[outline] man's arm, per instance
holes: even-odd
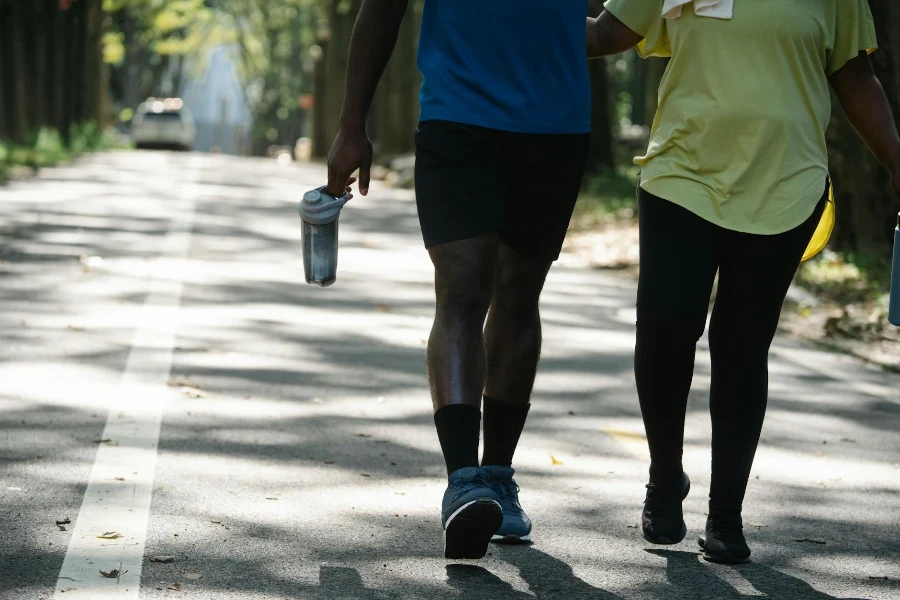
[[[851,124],[879,161],[891,173],[893,189],[896,197],[900,201],[900,135],[885,92],[880,82],[877,78],[865,53],[861,53],[831,76],[830,81]]]
[[[365,125],[377,86],[396,44],[401,23],[407,8],[408,0],[363,0],[352,34],[347,71],[344,102],[340,119],[340,129],[328,157],[328,193],[337,196],[342,196],[353,172],[358,168],[360,172],[359,189],[364,196],[368,191],[372,158],[372,147],[365,130]]]
[[[631,30],[612,14],[604,10],[598,18],[587,18],[587,52],[588,58],[597,58],[623,52],[635,46],[642,41],[643,37]]]

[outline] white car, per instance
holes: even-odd
[[[131,124],[131,130],[134,141],[137,148],[173,148],[187,151],[193,148],[196,136],[196,127],[192,118],[181,99],[175,98],[162,99],[150,98],[138,108]]]

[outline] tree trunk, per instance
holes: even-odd
[[[835,98],[834,101],[833,121],[828,133],[831,172],[835,185],[837,208],[837,222],[833,239],[833,248],[887,259],[890,255],[893,225],[896,221],[897,206],[892,196],[888,176],[864,145],[847,121]],[[884,86],[895,115],[900,116],[900,53],[900,5],[891,0],[870,0],[879,40],[880,50],[871,57],[874,68]]]
[[[610,91],[607,70],[607,63],[605,59],[594,59],[589,62],[589,70],[591,78],[592,98],[592,108],[591,112],[592,126],[590,137],[590,151],[587,163],[587,172],[592,173],[598,173],[613,170],[615,166],[611,112]]]
[[[20,2],[14,2],[12,6],[11,32],[12,70],[10,82],[13,90],[13,106],[11,114],[12,120],[11,134],[14,140],[21,143],[25,142],[31,127],[30,113],[27,100],[28,92],[26,88],[27,75],[25,50],[26,46],[26,33],[24,4]]]
[[[313,157],[320,158],[326,157],[333,140],[327,138],[327,129],[324,125],[325,121],[325,103],[328,73],[326,66],[326,58],[330,51],[328,39],[320,39],[318,44],[323,52],[313,67],[313,105],[310,112],[311,146],[311,153]]]
[[[375,138],[379,154],[384,157],[410,153],[415,150],[414,133],[419,115],[418,92],[422,81],[417,66],[417,49],[421,18],[419,2],[410,2],[399,33],[397,45],[383,76],[375,100]]]
[[[340,114],[342,108],[345,83],[349,54],[349,47],[353,28],[362,0],[330,0],[329,15],[330,38],[328,44],[328,49],[324,56],[325,80],[324,91],[317,115],[316,125],[324,139],[328,140],[323,153],[316,152],[317,157],[324,157],[338,131]],[[320,146],[317,150],[322,151],[324,147]]]
[[[612,114],[611,90],[607,70],[607,62],[605,58],[589,60],[588,65],[591,80],[592,102],[591,112],[592,126],[590,137],[590,150],[587,163],[587,173],[599,173],[615,169],[615,161],[613,147]],[[589,14],[600,14],[603,9],[603,0],[589,0]]]
[[[0,140],[12,135],[12,120],[7,113],[12,102],[8,99],[14,79],[9,58],[4,58],[0,63]],[[11,5],[0,1],[0,57],[9,57],[11,53],[9,46],[11,23]]]
[[[84,43],[83,47],[84,65],[84,95],[83,120],[101,122],[101,98],[102,84],[101,79],[102,56],[100,52],[102,33],[102,23],[101,0],[80,0],[84,5]]]

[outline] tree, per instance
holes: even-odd
[[[416,0],[410,2],[399,32],[397,44],[391,59],[381,80],[375,99],[373,137],[380,155],[387,157],[413,152],[415,148],[414,134],[419,114],[419,91],[421,84],[421,77],[417,67],[417,51],[423,4],[422,0]]]
[[[612,97],[607,70],[607,60],[602,58],[589,61],[589,71],[591,79],[592,97],[592,108],[591,113],[592,123],[590,152],[587,163],[587,169],[589,173],[597,173],[613,170],[615,165],[613,146],[612,111]],[[589,14],[598,15],[603,9],[603,0],[591,0],[589,4]]]
[[[0,0],[0,131],[0,136],[22,144],[40,128],[54,127],[67,134],[73,124],[88,121],[102,122],[105,116],[106,78],[101,58],[101,40],[103,35],[102,0]]]

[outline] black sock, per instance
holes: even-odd
[[[484,452],[481,465],[510,466],[530,408],[530,404],[518,404],[507,402],[484,396]]]
[[[481,413],[479,409],[473,406],[461,404],[456,404],[443,407],[434,414],[434,419],[447,468],[448,475],[462,468],[479,466],[478,461],[478,451],[480,431]]]

